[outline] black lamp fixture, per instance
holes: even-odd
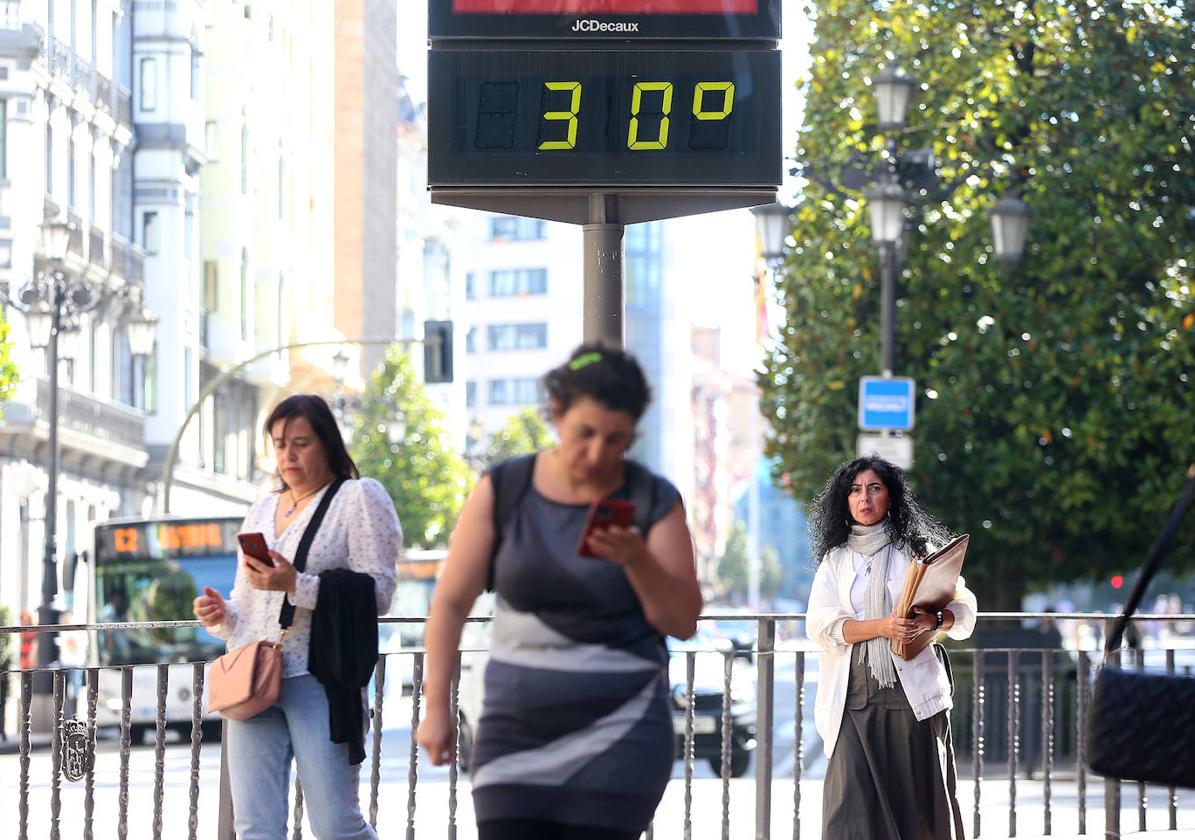
[[[776,266],[783,260],[784,250],[784,242],[790,230],[790,208],[780,203],[772,203],[751,208],[763,256],[769,266]]]

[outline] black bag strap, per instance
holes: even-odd
[[[496,465],[489,472],[494,493],[493,520],[495,538],[488,562],[486,592],[494,592],[496,558],[510,524],[516,511],[532,484],[536,454],[513,457]],[[635,508],[634,523],[645,537],[651,526],[650,518],[655,499],[655,481],[650,471],[636,462],[627,459],[624,463],[624,485]]]
[[[1172,509],[1165,525],[1151,547],[1140,576],[1113,631],[1108,636],[1105,646],[1105,655],[1119,650],[1122,638],[1131,617],[1136,611],[1160,565],[1185,515],[1195,500],[1195,462],[1189,468],[1179,498]]]
[[[505,532],[516,510],[531,486],[536,454],[513,457],[496,465],[489,471],[494,497],[492,518],[495,536],[488,563],[487,574],[486,591],[494,592],[496,556],[501,547]]]
[[[322,521],[333,498],[346,479],[337,478],[330,485],[321,498],[301,538],[294,557],[293,564],[298,572],[304,571],[309,550]],[[279,622],[283,630],[289,628],[293,622],[296,607],[291,603],[289,596],[284,596],[279,617]]]

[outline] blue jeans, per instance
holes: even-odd
[[[237,837],[241,840],[286,840],[291,758],[295,759],[310,825],[317,840],[376,840],[376,834],[361,815],[358,797],[359,767],[348,764],[348,746],[330,741],[329,709],[324,689],[312,675],[308,674],[283,679],[278,700],[273,707],[246,721],[227,721],[227,757]]]

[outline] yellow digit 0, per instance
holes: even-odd
[[[722,120],[729,116],[733,109],[735,86],[733,82],[699,82],[695,85],[693,101],[693,116],[698,120]],[[720,110],[704,110],[704,94],[708,92],[720,92],[724,95]]]
[[[567,136],[565,140],[544,141],[539,144],[538,149],[543,150],[565,150],[575,148],[578,123],[578,116],[582,93],[582,84],[577,81],[555,81],[545,83],[545,88],[550,91],[567,91],[571,92],[569,111],[552,111],[543,113],[543,119],[549,121],[568,121]]]
[[[632,94],[631,115],[627,144],[629,150],[661,150],[666,148],[668,143],[669,119],[672,104],[673,84],[669,82],[636,82]],[[662,116],[657,140],[639,140],[639,115],[642,102],[642,96],[645,91],[663,91],[663,100],[660,112]]]

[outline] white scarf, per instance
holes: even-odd
[[[893,551],[893,543],[885,522],[869,526],[853,524],[846,544],[850,550],[869,558],[867,569],[868,579],[864,595],[864,620],[873,620],[885,618],[892,609],[887,585],[888,567]],[[869,665],[872,675],[882,688],[893,688],[896,683],[896,673],[889,650],[889,641],[882,636],[871,639],[860,645],[859,663]]]

